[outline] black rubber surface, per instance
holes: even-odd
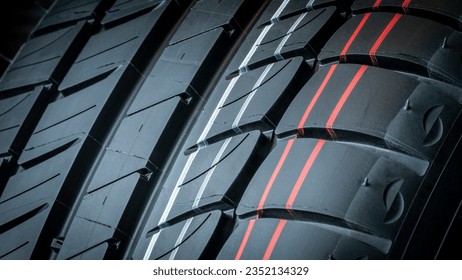
[[[42,11],[26,36],[5,37],[11,45],[2,43],[0,97],[0,259],[411,259],[460,258],[455,248],[460,245],[462,187],[460,182],[462,119],[462,2],[415,0],[270,0],[158,0],[104,0],[72,1],[38,1]],[[7,48],[19,41],[26,42],[14,51]]]

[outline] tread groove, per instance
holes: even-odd
[[[0,200],[0,204],[6,203],[7,202],[17,197],[21,196],[21,195],[39,187],[60,176],[62,174],[57,174],[45,180],[34,186],[29,188],[26,190],[14,195],[15,196],[8,197],[10,198]]]
[[[22,56],[17,58],[15,61],[16,62],[23,60],[23,59],[28,57],[39,52],[39,51],[43,50],[57,42],[62,38],[69,34],[72,30],[73,29],[68,29],[56,38],[49,43],[33,51]]]
[[[49,207],[48,203],[39,206],[28,212],[21,215],[21,216],[17,217],[12,220],[0,225],[0,234],[2,234],[10,230],[23,223],[32,218]]]
[[[96,105],[94,105],[81,111],[69,117],[58,122],[41,129],[34,132],[33,134],[37,134],[42,133],[42,132],[58,125],[76,117],[96,107]]]
[[[27,241],[15,248],[2,255],[0,255],[0,259],[2,259],[6,257],[6,256],[11,254],[25,246],[31,242]]]
[[[11,107],[2,113],[0,113],[0,117],[1,117],[10,112],[13,110],[25,100],[29,97],[30,97],[31,94],[27,94],[27,95]]]
[[[130,42],[135,40],[139,38],[139,36],[135,36],[135,37],[129,39],[123,42],[110,47],[102,51],[98,52],[86,57],[76,61],[75,64],[77,64],[90,59],[107,52],[117,48]]]
[[[156,258],[156,260],[160,260],[161,259],[165,256],[169,254],[178,248],[183,244],[186,242],[204,225],[209,218],[210,218],[211,214],[209,214],[201,223],[201,224],[197,226],[197,228],[193,230],[193,232],[186,237],[177,245],[173,247],[173,248],[162,255]]]
[[[199,174],[187,181],[182,183],[179,187],[184,187],[189,183],[197,179],[216,167],[218,165],[222,162],[237,149],[238,149],[241,144],[249,137],[249,134],[247,134],[240,142],[236,144],[236,146],[231,149],[228,153],[221,157],[217,163],[212,165],[208,168]]]
[[[22,168],[28,169],[41,163],[61,153],[69,148],[75,144],[81,141],[81,139],[80,138],[76,138],[65,143],[60,146],[53,149],[33,159],[27,161],[21,164]],[[25,149],[27,150],[31,150],[35,148],[28,148],[30,149]]]

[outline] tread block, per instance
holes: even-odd
[[[156,14],[148,14],[124,25],[100,33],[92,37],[82,51],[64,79],[59,88],[65,97],[52,103],[45,112],[26,148],[25,152],[20,159],[20,164],[29,161],[54,149],[68,142],[70,137],[74,138],[91,136],[96,142],[101,142],[105,130],[100,129],[102,124],[95,125],[95,121],[99,119],[104,122],[106,118],[111,117],[118,111],[126,97],[126,91],[131,90],[128,81],[137,81],[141,76],[136,67],[140,66],[139,59],[135,59],[136,54],[155,24],[155,20],[160,16]],[[61,110],[64,106],[67,110]]]
[[[188,157],[179,157],[172,169],[172,173],[167,179],[160,190],[156,202],[147,222],[144,227],[143,232],[149,238],[141,238],[137,246],[135,258],[143,258],[145,253],[151,245],[156,245],[158,230],[167,226],[178,223],[182,223],[192,215],[206,213],[212,209],[229,209],[229,204],[233,205],[238,201],[243,192],[242,187],[246,185],[249,176],[257,163],[261,161],[257,147],[263,148],[266,140],[257,131],[246,135],[240,135],[204,148],[207,152],[200,150],[197,154],[197,160],[185,174],[183,168]],[[177,235],[173,237],[185,240]],[[181,177],[182,183],[178,181]],[[216,155],[217,151],[220,157]]]
[[[212,209],[228,208],[239,200],[243,190],[238,186],[245,186],[250,176],[237,176],[233,173],[251,170],[257,166],[256,162],[261,161],[266,152],[254,153],[255,142],[248,139],[260,139],[264,145],[259,144],[260,147],[268,148],[268,143],[258,130],[249,134],[245,133],[232,137],[228,135],[223,141],[201,147],[187,157],[182,156],[178,157],[168,177],[156,197],[156,203],[144,228],[143,233],[153,232],[153,236],[145,240],[141,239],[136,250],[140,252],[138,258],[144,257],[144,253],[151,245],[157,246],[156,240],[160,233],[156,230],[181,222],[193,212],[203,213]],[[217,103],[229,86],[230,82],[222,79],[217,88],[211,95],[197,121],[183,147],[190,147],[198,143],[196,139],[204,140],[197,136],[203,133],[203,125],[215,124],[215,119],[210,119],[214,114]],[[245,65],[246,58],[260,35],[262,30],[251,31],[227,69],[239,69],[241,64]],[[256,24],[262,24],[275,13],[284,4],[292,1],[271,1],[263,13],[267,17]],[[228,153],[234,146],[236,149],[249,148],[249,152],[244,152],[241,154],[250,155],[249,160],[243,161],[241,157],[236,161],[230,161],[237,152]],[[303,64],[302,60],[297,58],[297,63],[293,63],[295,72]],[[249,138],[240,145],[233,144],[235,140],[245,138],[248,134]],[[210,182],[214,184],[215,190],[209,194],[207,186]],[[139,109],[143,104],[151,104],[155,101],[140,102]],[[245,182],[236,182],[234,178],[242,178]],[[253,84],[247,86],[250,90],[257,80],[253,79]],[[230,183],[223,183],[224,177]],[[197,35],[189,40],[195,39],[201,35]],[[252,72],[242,75],[243,78]],[[200,190],[203,184],[206,189]],[[219,186],[223,191],[215,189]],[[214,29],[204,34],[218,30]],[[265,107],[262,111],[270,109]],[[263,118],[261,115],[255,118]],[[229,191],[235,188],[237,191]],[[233,175],[229,174],[232,169]],[[250,146],[247,142],[252,142]],[[258,159],[257,161],[250,158]]]
[[[205,32],[218,28],[223,28],[226,32],[231,32],[235,29],[240,29],[242,24],[246,24],[243,21],[246,16],[245,14],[250,10],[255,10],[257,6],[261,5],[262,0],[254,1],[245,1],[241,0],[237,1],[233,0],[207,0],[203,1],[199,1],[189,10],[188,14],[175,34],[170,41],[170,45],[186,40]]]
[[[263,12],[260,18],[255,25],[256,27],[251,30],[240,47],[226,70],[227,78],[222,78],[214,91],[211,95],[209,100],[205,105],[203,110],[204,114],[200,114],[197,123],[207,125],[210,121],[211,116],[213,117],[217,108],[224,111],[230,109],[223,106],[250,92],[257,81],[256,79],[252,85],[245,85],[243,91],[238,90],[242,87],[239,83],[246,83],[246,81],[241,82],[240,79],[246,80],[248,75],[253,78],[251,72],[234,76],[233,71],[246,68],[251,58],[258,52],[258,47],[262,41],[266,36],[264,33],[265,28],[257,28],[266,24],[272,20],[277,21],[281,15],[288,17],[289,13],[305,9],[308,2],[300,1],[270,1]],[[216,133],[209,132],[204,138],[202,132],[203,126],[198,125],[192,130],[185,146],[189,148],[195,149],[200,142],[215,134],[227,131],[227,134],[221,136],[228,137],[237,134],[232,131],[232,122],[225,125],[214,125],[213,129],[217,129]],[[266,103],[264,99],[256,98],[260,102],[265,102],[265,108],[262,106],[258,113],[254,114],[247,110],[243,110],[246,118],[241,125],[260,119],[270,123],[263,114],[267,114],[271,115],[273,113],[264,110],[272,109],[276,110],[277,105]],[[277,101],[283,103],[288,100],[284,97]],[[252,102],[248,105],[253,108],[257,105]],[[308,79],[310,74],[306,73],[305,79]],[[326,1],[315,1],[313,3],[321,3]],[[292,59],[298,62],[302,58]],[[221,100],[221,96],[227,96],[225,99]],[[219,137],[214,140],[220,140],[224,137]],[[271,29],[275,24],[267,26]],[[277,65],[282,65],[287,62],[282,62]],[[264,71],[263,67],[257,71]],[[276,122],[278,118],[270,120]],[[243,102],[245,98],[237,101]],[[224,119],[223,122],[232,121]],[[239,88],[234,90],[234,85]],[[237,79],[229,81],[229,78]],[[303,68],[308,68],[306,64]],[[277,117],[274,114],[272,118]],[[288,89],[287,93],[291,93]],[[271,94],[279,94],[271,92]],[[229,96],[231,93],[233,97]]]
[[[300,56],[307,60],[314,59],[319,53],[324,43],[333,31],[335,26],[340,25],[336,7],[329,7],[307,12],[297,13],[290,17],[274,23],[255,53],[249,61],[247,67],[249,71],[275,61]]]
[[[59,0],[55,4],[42,20],[35,33],[43,33],[42,29],[49,29],[56,26],[61,25],[68,25],[81,20],[88,20],[102,17],[102,7],[106,1],[92,0]]]
[[[229,25],[237,18],[241,21],[242,14],[247,10],[261,1],[200,1],[194,6],[181,25],[162,54],[146,80],[140,92],[129,109],[129,114],[133,113],[175,96],[180,96],[187,102],[196,102],[196,98],[207,100],[203,80],[211,78],[211,69],[217,69],[216,57],[224,56],[232,37],[223,25]],[[152,94],[152,88],[156,88],[156,94]]]
[[[287,148],[287,145],[278,145],[271,153],[254,176],[237,208],[236,213],[241,216],[258,213],[262,216],[281,215],[290,215],[298,219],[319,219],[325,218],[355,225],[360,228],[387,236],[397,230],[397,222],[408,207],[418,186],[417,176],[410,171],[403,169],[398,165],[376,154],[372,151],[366,151],[360,148],[334,142],[325,142],[319,147],[320,140],[302,138],[294,141],[291,147]],[[400,182],[389,194],[391,198],[386,198],[387,204],[382,201],[393,182]],[[396,209],[391,206],[399,191],[399,205],[400,209]],[[396,215],[392,222],[385,223],[387,215]],[[281,158],[285,158],[281,166]],[[376,168],[381,168],[379,173]]]
[[[235,205],[243,191],[242,187],[241,176],[250,175],[248,168],[252,162],[257,162],[257,147],[263,144],[260,132],[252,132],[233,137],[229,140],[220,142],[203,149],[198,152],[196,164],[190,169],[181,187],[178,195],[167,219],[172,219],[192,210],[197,211],[201,208],[216,204],[223,203],[231,205]],[[218,162],[216,157],[222,151],[224,151]]]
[[[139,176],[135,175],[131,175],[111,184],[106,187],[93,192],[84,196],[79,208],[73,220],[67,235],[65,236],[63,244],[58,254],[58,259],[72,259],[84,252],[92,248],[109,240],[113,243],[118,243],[119,248],[130,237],[123,230],[124,225],[120,222],[128,206],[131,199],[133,199],[133,195]],[[92,259],[96,259],[111,258],[111,253],[114,254],[117,249],[112,246],[108,246],[97,250],[101,254],[92,253]]]
[[[25,132],[31,129],[30,124],[26,121],[29,119],[36,113],[37,103],[40,95],[48,94],[43,87],[36,87],[35,89],[4,98],[0,99],[0,155],[8,154],[13,155],[11,154],[19,155],[22,151],[22,142],[24,142]],[[35,110],[33,109],[35,105]]]
[[[233,74],[233,71],[238,70],[242,67],[248,66],[248,60],[252,57],[246,57],[251,52],[254,56],[256,52],[251,49],[254,44],[254,42],[259,41],[259,37],[263,30],[263,29],[254,27],[247,35],[244,41],[241,45],[234,57],[230,63],[226,71],[227,75]],[[299,4],[303,5],[304,1],[287,1],[279,0],[277,1],[270,1],[262,13],[259,19],[254,26],[260,26],[264,24],[274,16],[283,14],[291,2],[299,2]],[[244,61],[247,62],[243,64]]]
[[[460,16],[462,13],[462,4],[460,1],[444,0],[440,1],[426,0],[415,0],[404,3],[407,1],[397,0],[383,0],[379,1],[375,0],[358,0],[360,1],[355,1],[352,7],[353,13],[360,13],[368,11],[384,11],[388,12],[392,11],[397,12],[401,11],[408,14],[426,17],[430,19],[437,20],[451,26],[456,29],[462,29],[462,19]]]
[[[293,59],[278,62],[269,65],[241,75],[238,81],[232,89],[224,105],[219,109],[217,118],[211,127],[208,138],[203,141],[209,145],[230,136],[253,130],[267,131],[275,128],[283,114],[284,110],[288,106],[297,90],[301,85],[300,80],[304,82],[309,74],[309,68],[303,59],[298,57]],[[222,83],[215,91],[215,93],[224,92],[226,85]],[[191,151],[198,148],[202,143],[199,143],[188,149]],[[208,117],[205,114],[202,118]]]
[[[134,68],[139,70],[146,61],[146,57],[141,57],[135,55],[140,53],[139,49],[143,43],[152,32],[161,15],[160,11],[148,14],[131,21],[122,26],[118,26],[114,28],[104,31],[92,36],[77,58],[63,81],[60,85],[59,89],[67,94],[74,92],[85,86],[101,79],[120,68],[125,68],[129,65]]]
[[[290,1],[285,3],[283,1],[274,1],[275,3],[268,6],[267,10],[261,17],[258,24],[256,25],[258,29],[260,29],[272,23],[277,23],[284,20],[294,16],[300,14],[318,9],[324,8],[330,6],[342,6],[344,1],[332,0],[317,0],[295,1]],[[284,8],[278,16],[272,17],[280,5],[284,5]],[[276,4],[278,6],[272,6]]]
[[[182,119],[186,105],[177,97],[168,100],[150,108],[126,117],[122,122],[114,136],[113,139],[106,149],[105,154],[87,191],[90,192],[103,186],[120,178],[147,168],[146,172],[153,172],[164,167],[162,165],[162,159],[166,157],[165,150],[169,148],[164,146],[176,135],[175,131],[168,133],[167,131],[179,125]]]
[[[72,200],[69,197],[72,191],[72,183],[69,184],[70,189],[65,192],[61,192],[61,188],[70,169],[69,164],[62,164],[72,162],[79,150],[79,144],[57,155],[52,159],[61,164],[53,164],[48,161],[37,164],[34,168],[25,170],[11,177],[6,186],[0,198],[0,225],[6,225],[6,231],[2,231],[0,235],[0,256],[23,244],[28,243],[21,250],[15,251],[16,256],[21,259],[29,259],[33,256],[33,252],[37,253],[42,256],[47,254],[47,248],[37,246],[38,239],[48,234],[51,234],[52,228],[60,226],[59,219],[68,212],[68,206]],[[47,226],[47,230],[42,233],[43,228]]]
[[[356,65],[341,64],[337,66],[322,67],[302,89],[291,104],[275,132],[280,138],[302,132],[303,137],[319,137],[330,140],[335,136],[335,140],[361,143],[388,149],[426,160],[433,158],[443,143],[458,113],[461,109],[459,100],[462,93],[459,89],[440,82],[425,79],[421,79],[374,67],[368,67],[347,98],[338,113],[334,122],[330,123],[330,117],[348,88],[361,66]],[[425,165],[418,169],[416,163],[407,165],[420,174],[425,173]],[[314,105],[308,110],[310,104]]]
[[[93,133],[95,120],[101,115],[107,101],[118,80],[119,73],[115,73],[114,75],[99,83],[84,89],[79,92],[61,99],[49,104],[17,163],[22,164],[29,165],[29,162],[53,151],[67,144],[72,145],[72,141],[81,140],[89,138],[98,142],[102,141],[97,132]],[[66,107],[66,110],[61,109]]]
[[[43,221],[46,217],[48,211],[43,211],[36,215],[21,223],[14,228],[4,233],[0,237],[1,242],[0,249],[0,255],[2,260],[19,260],[30,259],[35,244],[34,240],[38,238],[36,231],[37,224],[43,223]],[[22,217],[18,217],[19,219]],[[2,218],[2,222],[4,222]]]
[[[167,47],[145,81],[140,91],[131,106],[128,113],[132,114],[149,107],[176,96],[180,97],[186,102],[191,102],[191,97],[194,102],[198,99],[206,98],[202,82],[205,74],[204,71],[208,67],[215,67],[211,64],[217,62],[211,61],[214,57],[214,51],[227,36],[223,30],[217,29],[205,33],[198,36],[193,39]],[[155,88],[155,94],[152,93]]]
[[[19,203],[16,201],[26,201],[24,196],[35,202],[38,198],[31,198],[30,194],[40,190],[46,186],[51,189],[47,197],[47,201],[53,214],[49,216],[45,215],[42,221],[29,230],[36,238],[29,242],[38,242],[33,253],[33,257],[48,257],[52,250],[49,246],[67,217],[68,212],[80,191],[79,184],[83,183],[89,165],[75,163],[90,161],[102,147],[101,143],[108,129],[105,125],[122,106],[125,98],[127,90],[131,90],[126,81],[137,81],[141,76],[129,63],[152,26],[147,24],[136,27],[139,33],[135,44],[131,44],[132,50],[119,50],[115,47],[110,57],[105,53],[106,49],[99,50],[94,48],[93,44],[102,45],[100,40],[107,40],[108,33],[115,37],[111,30],[100,33],[92,38],[91,43],[86,46],[66,77],[62,85],[63,97],[50,104],[45,111],[18,162],[26,170],[18,174],[17,184],[21,184],[26,186],[20,195],[14,197],[6,203]],[[42,169],[49,165],[57,168],[58,178],[48,181],[34,177],[28,178],[19,175],[24,174],[33,174],[47,171]],[[97,68],[113,61],[122,62],[108,72],[106,68],[100,72],[96,71],[79,73],[83,64]],[[5,193],[13,193],[8,189],[13,188],[11,179],[5,187]],[[140,22],[155,18],[157,16],[147,15]],[[59,207],[63,207],[68,210],[58,211]],[[66,160],[61,159],[66,156]]]
[[[320,260],[335,259],[383,259],[384,255],[375,245],[380,245],[384,247],[389,246],[389,241],[377,237],[328,224],[321,222],[305,222],[275,219],[269,219],[264,218],[253,220],[254,224],[239,259],[316,259]],[[243,239],[248,229],[249,221],[242,221],[238,226],[228,240],[218,256],[218,259],[235,259]],[[283,228],[279,236],[275,238],[274,233],[277,228]],[[269,248],[271,243],[274,247],[273,249]],[[285,225],[281,227],[281,222]]]
[[[201,259],[206,254],[208,249],[207,246],[213,246],[212,244],[208,244],[219,229],[218,228],[223,215],[221,211],[216,210],[211,212],[205,213],[189,218],[186,220],[160,230],[159,236],[163,242],[156,243],[149,258],[150,260],[165,259]],[[140,250],[136,250],[133,256],[135,259],[143,258],[144,252]],[[183,236],[182,240],[178,243],[178,236]],[[186,229],[184,233],[181,231]],[[184,227],[187,223],[187,228]]]
[[[153,0],[155,1],[147,0],[134,0],[130,1],[122,0],[116,0],[110,8],[106,12],[105,16],[101,21],[102,25],[108,28],[115,26],[147,13],[158,10],[163,11],[167,6],[171,6],[175,9],[182,7],[181,3],[185,1],[173,1]]]
[[[79,24],[34,38],[30,39],[21,50],[13,63],[4,75],[0,85],[0,91],[47,82],[59,82],[63,76],[63,71],[66,67],[67,59],[83,40],[81,35],[85,34],[85,23],[79,23]],[[72,51],[69,47],[73,45]]]
[[[462,85],[462,73],[460,69],[460,58],[462,42],[462,33],[434,21],[412,16],[389,13],[372,13],[359,16],[355,16],[342,26],[326,44],[319,56],[322,65],[334,61],[375,65],[396,70],[409,71],[425,76],[437,79],[460,86]],[[408,42],[403,44],[400,42]]]
[[[236,40],[222,28],[216,28],[191,37],[186,41],[177,42],[167,47],[160,56],[150,73],[144,81],[128,110],[127,114],[116,131],[111,141],[107,146],[98,169],[97,168],[87,190],[90,194],[97,193],[127,178],[134,176],[138,178],[137,185],[144,185],[133,191],[133,196],[138,198],[129,211],[142,211],[143,203],[147,203],[147,199],[153,190],[148,186],[151,175],[156,181],[160,175],[157,169],[161,170],[171,147],[172,139],[176,138],[179,130],[184,126],[185,120],[198,103],[202,103],[207,97],[205,92],[208,84],[203,81],[210,78],[210,69],[218,69],[215,57],[223,57],[229,49],[228,45]],[[88,82],[71,81],[62,87],[65,93],[71,93]],[[136,225],[128,222],[127,217],[120,218],[120,223],[126,224],[124,231],[128,236],[135,229]],[[74,236],[86,231],[91,234],[91,226],[84,229],[80,226],[70,229],[67,235]],[[91,51],[97,55],[90,53],[82,55],[84,64],[85,57],[100,63],[101,59],[95,60],[104,50]],[[73,244],[79,248],[73,251],[85,250],[85,243],[78,244],[77,239],[70,239]],[[103,235],[98,239],[94,239],[91,247],[108,238],[114,238],[108,235]],[[123,25],[112,28],[105,32],[111,32],[118,29],[125,30],[129,22]],[[107,77],[113,76],[119,70],[116,70]],[[103,72],[91,75],[103,76]],[[203,26],[203,22],[197,22],[196,25]],[[65,98],[81,93],[77,92]],[[140,56],[138,60],[146,60]],[[113,57],[112,53],[106,56]],[[193,30],[197,27],[190,26]],[[66,259],[71,254],[66,254]],[[136,66],[136,62],[131,62]]]
[[[167,222],[172,219],[176,219],[191,211],[201,212],[200,208],[205,208],[211,205],[222,204],[227,204],[232,205],[236,203],[242,193],[243,179],[245,174],[249,174],[252,163],[258,161],[257,146],[262,144],[264,140],[259,132],[252,132],[247,134],[243,134],[215,144],[197,152],[195,164],[191,166],[179,188],[176,198],[170,206],[169,204],[173,189],[177,188],[179,175],[175,176],[169,176],[160,194],[149,221],[147,228],[153,229],[165,221],[160,221],[162,215],[165,211],[164,209],[168,208]],[[181,172],[183,169],[174,166],[183,166],[180,162],[174,165],[173,172]],[[188,157],[182,157],[183,162]]]
[[[24,252],[32,249],[28,248],[28,247],[32,246],[26,241],[25,243],[17,245],[16,247],[11,247],[13,245],[13,241],[9,243],[10,247],[5,247],[6,248],[1,251],[5,253],[1,256],[0,254],[0,259],[3,260],[21,260],[25,258],[23,257],[28,255]]]

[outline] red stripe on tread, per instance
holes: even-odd
[[[402,5],[403,12],[406,13],[408,12],[409,5],[411,1],[412,0],[404,0],[404,1]]]
[[[286,203],[286,209],[290,211],[293,207],[293,203],[303,183],[312,166],[320,152],[326,141],[327,140],[318,140],[318,141],[315,147],[308,158],[296,182],[288,199]]]
[[[347,42],[340,54],[340,62],[346,62],[346,54],[351,45],[358,35],[359,33],[362,29],[369,18],[371,14],[372,13],[366,13],[357,27]]]
[[[287,220],[280,220],[272,237],[270,241],[263,257],[263,260],[267,260],[270,258],[276,244],[284,227],[287,222]]]
[[[319,97],[324,90],[333,73],[337,66],[337,64],[333,64],[330,68],[320,87],[318,89],[313,98],[310,102],[301,119],[298,125],[298,130],[301,135],[298,136],[302,136],[304,133],[304,125],[311,112],[317,101]]]
[[[295,140],[291,139],[287,143],[282,155],[273,171],[271,176],[266,186],[259,203],[257,208],[257,212],[261,213],[265,202],[268,195],[287,157],[292,147]],[[298,126],[299,130],[301,129],[303,135],[303,128],[304,124],[310,113],[331,77],[333,73],[337,66],[337,64],[333,64],[330,68],[327,74],[320,87],[313,98],[310,102],[301,119]],[[240,259],[241,256],[246,246],[249,237],[252,231],[255,220],[251,220],[248,225],[244,238],[242,241],[235,259]]]
[[[376,52],[377,50],[385,39],[396,24],[400,18],[401,18],[402,14],[395,14],[395,15],[380,35],[372,47],[369,52],[369,55],[373,64],[373,65],[377,65],[378,63],[376,56]]]
[[[254,225],[256,220],[257,219],[251,219],[249,223],[247,228],[245,234],[238,251],[235,257],[235,260],[239,260],[241,257],[246,245],[248,241]]]
[[[335,133],[333,129],[333,124],[346,101],[358,82],[368,67],[364,65],[360,67],[360,68],[357,72],[345,91],[344,92],[339,101],[336,105],[328,120],[326,124],[326,128],[329,133],[333,139],[336,139]]]
[[[293,207],[294,202],[302,185],[310,171],[319,154],[326,142],[326,140],[320,139],[316,144],[313,150],[307,160],[298,178],[286,203],[286,210],[290,211]],[[326,126],[331,128],[344,104],[362,76],[368,67],[363,64],[357,72],[350,83],[338,102],[330,116]],[[287,221],[285,220],[280,220],[267,248],[264,255],[263,259],[267,260],[270,258],[276,244],[285,225]]]
[[[293,144],[295,140],[294,139],[290,139],[287,143],[282,155],[277,164],[276,168],[274,169],[269,181],[268,182],[258,205],[257,212],[261,213],[265,202],[271,188],[279,172],[282,167]]]
[[[375,10],[378,10],[382,0],[376,0],[376,1],[373,6],[374,11]]]

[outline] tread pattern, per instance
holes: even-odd
[[[31,39],[21,50],[14,62],[8,69],[3,78],[0,88],[1,91],[43,83],[51,82],[58,83],[62,80],[62,73],[66,71],[63,64],[67,60],[74,55],[78,48],[77,42],[82,43],[85,40],[81,37],[86,33],[85,27],[85,23],[79,23],[76,25],[69,27]],[[70,49],[71,45],[76,47],[76,49]]]
[[[445,257],[457,231],[462,193],[457,186],[461,152],[460,137],[462,132],[461,19],[462,5],[456,1],[400,0],[361,0],[353,1],[319,0],[158,0],[89,0],[81,1],[61,0],[48,3],[49,10],[5,72],[0,84],[0,259],[384,259]]]
[[[82,244],[80,251],[85,251],[87,246],[100,243],[105,240],[114,239],[128,242],[127,237],[131,237],[131,233],[134,229],[130,217],[136,210],[141,211],[143,206],[140,202],[147,198],[151,191],[148,186],[151,182],[150,178],[160,173],[164,166],[164,161],[170,148],[168,139],[173,139],[184,124],[185,119],[195,107],[202,103],[207,94],[204,84],[197,84],[205,75],[205,69],[212,70],[211,58],[225,52],[223,46],[233,41],[233,35],[230,37],[228,28],[239,28],[239,24],[230,22],[223,24],[207,26],[203,26],[203,21],[196,21],[199,25],[196,29],[199,35],[189,38],[173,37],[142,85],[137,95],[132,102],[101,159],[100,167],[96,169],[87,189],[88,194],[83,199],[89,196],[100,196],[118,186],[126,184],[126,180],[132,179],[132,189],[124,188],[128,212],[112,213],[110,217],[111,221],[107,221],[103,215],[99,216],[96,223],[91,219],[77,219],[72,222],[67,236],[79,235],[84,223],[89,232],[96,232],[89,236],[88,242]],[[230,1],[223,5],[219,2],[213,2],[218,6],[207,5],[208,12],[200,7],[194,7],[206,16],[215,14],[217,9],[225,9],[229,14],[229,22],[233,17],[233,9],[237,19],[242,10],[247,9],[248,3],[235,3],[229,7]],[[98,223],[109,225],[115,230],[109,230],[105,235],[92,230],[93,227],[101,227]],[[63,251],[59,253],[58,258],[70,258],[76,253],[70,254],[65,241],[62,247]],[[158,88],[160,94],[152,95],[152,86],[162,84]],[[197,13],[192,13],[185,18],[185,23],[189,23],[188,16],[197,17]],[[118,231],[125,233],[126,237],[116,237]],[[128,142],[125,135],[137,135]],[[171,79],[178,73],[183,80]],[[99,251],[105,254],[110,254],[110,252]],[[184,28],[179,26],[179,33]]]
[[[454,84],[460,86],[462,79],[459,69],[460,63],[460,43],[462,39],[461,33],[451,28],[426,19],[406,15],[389,13],[366,13],[366,14],[354,17],[343,26],[327,43],[319,57],[323,64],[335,61],[379,66],[401,71],[408,71]],[[415,38],[407,44],[399,44],[408,38]]]
[[[281,116],[281,111],[279,107],[276,114],[271,112],[272,106],[278,101],[283,104],[293,99],[293,92],[278,97],[278,92],[284,93],[286,88],[292,90],[300,86],[291,82],[289,78],[287,83],[272,84],[273,77],[310,76],[309,66],[304,61],[296,59],[289,59],[269,64],[265,67],[253,70],[248,66],[254,56],[248,54],[259,53],[259,48],[271,33],[272,27],[284,23],[281,27],[284,33],[292,35],[290,29],[294,22],[287,24],[284,20],[255,30],[246,38],[249,42],[246,48],[239,51],[227,69],[240,69],[241,75],[234,77],[231,73],[231,79],[217,85],[216,92],[212,96],[220,97],[220,100],[210,100],[204,107],[205,114],[199,116],[196,127],[192,130],[186,144],[186,148],[191,140],[196,142],[186,152],[191,154],[186,158],[178,159],[165,185],[172,187],[160,194],[145,231],[147,233],[162,230],[152,235],[149,241],[142,250],[135,258],[140,258],[144,253],[144,258],[150,258],[149,251],[156,251],[157,240],[165,227],[192,214],[205,211],[198,209],[205,208],[208,212],[217,207],[226,210],[230,206],[220,206],[221,195],[213,195],[212,200],[208,199],[209,190],[216,193],[216,183],[222,188],[230,188],[224,191],[237,198],[230,201],[232,205],[237,203],[243,191],[235,188],[247,184],[228,174],[224,177],[221,170],[230,170],[227,166],[232,157],[225,157],[235,138],[246,135],[248,131],[257,129],[263,132],[275,127]],[[255,26],[262,26],[265,22],[270,22],[284,14],[294,14],[289,19],[300,18],[300,13],[290,10],[289,1],[271,3]],[[207,165],[196,172],[197,161],[203,162],[202,158],[207,158]],[[287,37],[279,37],[279,43],[274,47],[281,45],[283,52]],[[249,165],[253,165],[259,161],[249,158],[243,170]],[[256,142],[252,141],[245,146],[255,147]],[[224,202],[228,205],[230,196],[226,194]],[[230,178],[230,183],[222,184],[224,178]],[[175,243],[179,244],[183,238],[181,234]],[[266,51],[270,56],[274,56],[274,51]],[[183,227],[183,231],[188,231],[189,225]],[[175,258],[174,250],[169,257]],[[228,227],[226,221],[221,227]],[[232,165],[237,165],[241,158]],[[260,114],[254,110],[262,110]],[[190,200],[187,204],[182,202]],[[195,197],[194,202],[190,197]],[[205,128],[200,124],[206,124]],[[195,178],[192,182],[190,178]]]
[[[352,7],[353,13],[362,13],[371,11],[376,12],[396,12],[419,16],[441,22],[454,28],[454,29],[461,30],[462,24],[462,20],[460,16],[462,9],[459,3],[449,0],[445,0],[437,2],[429,0],[414,0],[410,1],[392,0],[359,0],[354,2]]]

